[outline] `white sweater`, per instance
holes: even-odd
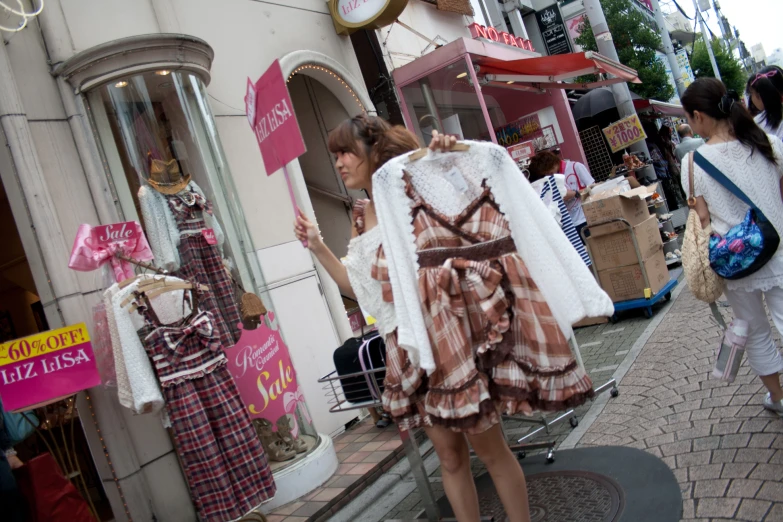
[[[571,336],[573,324],[587,317],[611,316],[614,311],[612,301],[602,289],[555,221],[549,218],[547,211],[539,196],[504,149],[490,142],[466,142],[471,146],[468,152],[432,153],[413,163],[408,162],[407,155],[392,159],[373,175],[373,193],[391,282],[398,328],[398,343],[409,352],[410,361],[431,373],[436,368],[418,292],[418,260],[411,216],[412,201],[405,193],[404,170],[408,172],[416,189],[428,203],[445,215],[457,215],[480,194],[482,181],[486,179],[497,204],[508,220],[516,248],[542,293],[566,338]]]
[[[783,174],[783,142],[773,135],[768,135],[778,161],[778,166],[773,165],[758,152],[751,155],[749,148],[736,141],[711,145],[707,143],[697,150],[747,195],[772,223],[779,235],[783,238],[783,204],[781,200],[780,179]],[[709,208],[713,231],[723,236],[733,227],[741,223],[750,208],[694,163],[695,197],[703,196]],[[762,269],[748,277],[738,280],[730,280],[726,282],[728,290],[766,291],[774,287],[783,287],[783,249],[779,249],[777,253]],[[689,157],[683,159],[681,170],[682,184],[686,194],[690,196]]]

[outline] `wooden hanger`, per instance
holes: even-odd
[[[427,155],[430,149],[427,147],[423,147],[412,153],[408,157],[409,162],[413,162],[417,161],[421,159]],[[467,151],[470,149],[470,145],[462,142],[457,142],[453,147],[446,152],[456,152]]]

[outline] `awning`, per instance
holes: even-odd
[[[634,99],[633,101],[635,109],[640,112],[651,113],[665,116],[684,117],[685,113],[681,105],[673,104],[654,100],[642,99]]]
[[[480,67],[480,76],[485,76],[491,83],[521,87],[525,89],[589,89],[621,82],[642,83],[635,70],[595,52],[582,52],[505,61],[487,56],[475,61]],[[601,73],[615,76],[606,80],[583,84],[560,83],[584,75]]]

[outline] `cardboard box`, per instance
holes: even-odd
[[[609,319],[608,317],[602,317],[592,318],[588,317],[577,323],[573,325],[574,329],[592,326],[608,323]]]
[[[590,236],[587,240],[593,261],[598,271],[638,264],[639,259],[634,248],[632,233],[636,238],[642,260],[646,259],[662,248],[662,242],[658,226],[658,220],[654,215],[629,230],[623,223],[611,223],[590,228]]]
[[[657,184],[649,185],[619,194],[614,194],[610,191],[605,193],[592,193],[582,204],[588,225],[596,225],[614,218],[623,218],[633,226],[637,225],[649,218],[648,199],[656,190]]]
[[[609,295],[614,302],[624,301],[634,299],[644,298],[645,283],[642,270],[646,271],[652,293],[656,294],[669,282],[669,274],[662,248],[644,261],[641,265],[639,264],[599,271],[599,280],[602,287]]]

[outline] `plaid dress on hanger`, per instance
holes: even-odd
[[[138,308],[148,324],[138,332],[159,379],[178,452],[201,522],[223,522],[239,519],[276,495],[276,487],[265,453],[226,365],[227,361],[211,312],[197,310],[174,325],[161,325],[149,303]]]
[[[209,244],[203,233],[207,229],[202,212],[212,213],[212,204],[193,190],[188,189],[180,194],[165,196],[176,221],[181,235],[179,249],[181,268],[172,275],[208,286],[210,290],[200,298],[202,309],[211,312],[216,323],[217,330],[221,333],[221,340],[225,348],[233,346],[241,333],[237,327],[241,320],[232,285],[224,266],[217,246]]]

